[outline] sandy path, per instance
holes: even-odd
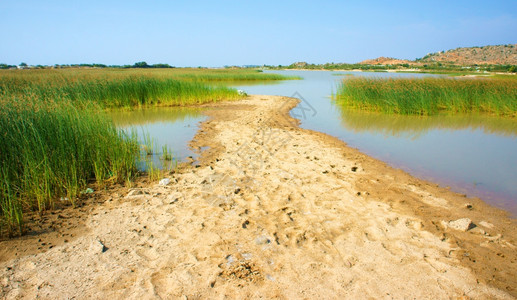
[[[451,298],[458,297],[512,299],[516,294],[517,263],[515,221],[475,199],[468,199],[409,176],[367,156],[326,135],[299,129],[287,113],[296,103],[294,99],[266,96],[253,96],[245,100],[224,105],[210,112],[213,118],[204,123],[193,145],[197,147],[211,146],[204,152],[199,166],[185,169],[171,176],[172,183],[166,186],[157,185],[132,190],[121,196],[114,195],[91,214],[86,222],[87,231],[73,241],[53,248],[46,252],[0,262],[0,297],[11,298],[176,298],[274,297],[287,298]],[[446,221],[468,217],[478,226],[465,232],[445,226]]]

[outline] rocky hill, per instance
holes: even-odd
[[[370,59],[359,62],[359,64],[374,65],[386,65],[405,64],[412,64],[416,63],[414,61],[404,60],[394,58],[386,57],[381,57],[374,59]]]
[[[456,65],[466,65],[470,66],[475,64],[482,65],[517,65],[517,44],[510,44],[506,45],[499,45],[476,47],[466,47],[453,49],[434,53],[430,53],[425,56],[414,61],[385,57],[381,57],[374,59],[364,60],[358,64],[371,65],[395,65],[399,64],[422,65],[426,63],[432,63],[437,62],[444,63],[448,63]]]
[[[458,48],[429,54],[415,61],[424,63],[435,62],[452,63],[458,65],[490,64],[499,64],[503,65],[508,64],[513,65],[517,65],[517,44],[511,44],[507,45],[501,45],[477,47]]]

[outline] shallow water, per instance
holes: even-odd
[[[251,94],[293,96],[303,100],[290,114],[301,120],[301,127],[326,133],[336,137],[367,154],[404,170],[418,177],[436,182],[443,186],[450,186],[452,190],[481,198],[489,203],[509,211],[516,217],[517,213],[517,120],[477,115],[444,115],[428,117],[386,115],[342,109],[334,104],[330,96],[342,79],[350,76],[399,77],[413,77],[430,76],[423,74],[350,72],[312,71],[275,71],[275,73],[302,76],[304,80],[285,81],[274,85],[240,85],[234,86]]]
[[[165,163],[167,167],[173,167],[177,161],[183,161],[189,156],[196,157],[196,155],[187,145],[193,138],[197,132],[199,123],[206,119],[200,108],[184,107],[153,107],[149,108],[132,110],[115,110],[108,112],[114,122],[118,127],[127,131],[135,130],[137,134],[140,144],[144,145],[144,135],[148,134],[154,140],[154,154],[150,156],[146,157],[148,161],[152,161],[155,167],[163,167]],[[165,145],[172,150],[173,162],[164,161],[159,158],[162,156],[162,147]],[[143,169],[147,168],[145,160],[139,168]]]

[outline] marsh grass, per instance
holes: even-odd
[[[151,182],[158,181],[162,176],[162,172],[164,172],[164,170],[156,166],[152,160],[149,160],[146,164],[147,168],[147,172],[149,179]]]
[[[43,102],[32,96],[28,96],[9,101],[0,100],[2,108],[0,112],[0,202],[1,212],[4,217],[7,231],[11,232],[16,228],[22,230],[23,210],[37,210],[41,211],[52,208],[60,197],[65,197],[72,202],[82,189],[94,178],[99,184],[108,181],[123,182],[134,174],[139,153],[136,136],[126,134],[116,129],[111,120],[95,106],[88,103],[80,104],[61,99]]]
[[[163,145],[162,148],[162,154],[160,158],[161,160],[166,161],[171,161],[173,158],[172,153],[168,146],[167,145]]]
[[[268,73],[264,73],[260,70],[246,69],[197,69],[189,68],[167,69],[119,69],[115,68],[97,69],[72,68],[66,69],[23,70],[0,70],[0,79],[4,80],[21,81],[36,83],[41,84],[46,83],[50,83],[56,86],[63,85],[70,81],[77,82],[87,82],[99,80],[104,81],[118,81],[129,78],[136,78],[171,79],[194,82],[192,81],[209,83],[214,82],[248,81],[273,81],[293,79],[302,79],[297,76],[286,76],[278,74]]]
[[[351,78],[343,81],[334,97],[338,104],[347,107],[389,113],[402,114],[433,115],[440,112],[467,113],[474,112],[491,114],[502,116],[515,117],[517,113],[517,80],[496,78],[492,79],[478,79],[464,78],[460,79],[448,78],[372,78]]]
[[[74,101],[93,101],[105,108],[149,106],[173,106],[192,105],[225,100],[233,100],[243,98],[235,89],[223,86],[223,83],[237,82],[274,81],[289,79],[299,79],[299,77],[288,77],[277,74],[269,74],[251,70],[211,69],[160,69],[156,70],[128,69],[66,69],[62,70],[0,70],[0,94],[2,98],[12,98],[17,96],[32,95],[42,100],[65,98]]]
[[[150,156],[154,154],[155,152],[155,141],[154,139],[149,132],[142,129],[142,135],[143,141],[142,148],[145,154],[145,155]]]
[[[242,98],[235,89],[219,86],[211,86],[201,82],[193,82],[170,79],[163,79],[140,77],[132,77],[106,81],[98,79],[87,81],[67,81],[58,83],[48,82],[26,82],[18,79],[1,81],[0,92],[4,98],[11,98],[26,95],[31,95],[43,101],[47,101],[58,98],[65,99],[75,102],[92,101],[105,108],[149,106],[159,105],[166,106],[178,106],[199,104],[224,100],[232,100]]]

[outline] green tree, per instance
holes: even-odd
[[[135,68],[149,68],[150,66],[144,61],[140,62],[136,62],[133,66]]]

